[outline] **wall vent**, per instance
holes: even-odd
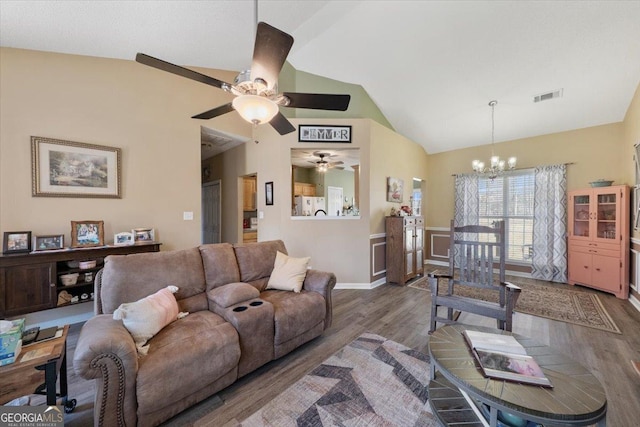
[[[563,91],[563,89],[560,89],[534,96],[533,101],[535,103],[552,99],[562,97]]]

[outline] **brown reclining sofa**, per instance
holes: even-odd
[[[287,254],[284,242],[272,241],[234,245],[226,243],[204,245],[192,249],[106,257],[104,268],[96,276],[95,299],[95,316],[83,324],[74,355],[74,369],[84,379],[97,379],[94,411],[94,426],[150,426],[157,425],[233,383],[239,378],[272,360],[279,358],[319,335],[330,326],[332,317],[331,293],[337,279],[333,273],[308,270],[301,293],[266,289],[277,251]],[[133,339],[121,320],[113,320],[113,313],[121,303],[134,302],[169,285],[176,285],[179,289],[175,295],[180,310],[191,314],[169,324],[150,340],[148,354],[139,357]]]

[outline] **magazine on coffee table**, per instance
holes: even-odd
[[[466,330],[462,333],[467,341],[485,376],[548,387],[553,386],[533,357],[526,354],[526,350],[513,336]]]

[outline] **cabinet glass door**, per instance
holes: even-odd
[[[590,237],[590,221],[591,217],[590,210],[590,195],[585,194],[583,195],[576,195],[573,199],[573,216],[572,220],[573,228],[573,235],[581,237]]]
[[[597,208],[597,220],[596,237],[602,239],[615,240],[617,233],[617,210],[618,202],[617,195],[614,191],[609,193],[605,193],[597,194],[596,198]]]

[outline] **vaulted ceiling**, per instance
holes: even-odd
[[[487,102],[498,99],[495,114],[495,138],[497,142],[622,121],[640,81],[640,1],[292,1],[265,0],[258,3],[258,18],[293,35],[296,40],[288,60],[296,69],[363,86],[397,132],[421,144],[430,154],[487,143],[491,141],[491,110]],[[0,0],[0,46],[133,60],[138,51],[181,65],[233,70],[247,69],[252,57],[255,22],[253,1],[18,1]],[[561,89],[562,97],[534,104],[534,96]],[[206,124],[215,129],[215,118]]]

